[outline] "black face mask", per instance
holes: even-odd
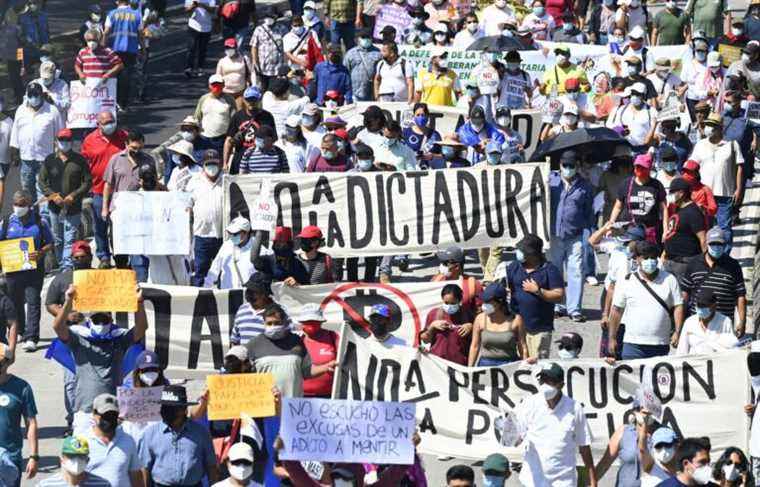
[[[138,150],[134,150],[130,149],[128,151],[128,155],[133,158],[136,158],[139,154],[142,151]]]
[[[383,337],[387,332],[388,327],[386,322],[384,318],[376,316],[370,318],[369,326],[370,324],[370,329],[373,335]]]
[[[300,243],[300,249],[305,252],[308,252],[312,250],[313,245],[311,240],[301,240]]]
[[[293,248],[291,244],[286,246],[274,246],[273,249],[274,254],[278,257],[287,257],[291,256],[293,252]]]
[[[329,60],[330,58],[330,62],[336,65],[340,64],[342,60],[342,58],[340,55],[332,54],[334,55],[330,55]]]
[[[162,405],[160,411],[161,417],[164,422],[169,425],[173,425],[177,418],[183,417],[186,413],[185,408],[181,406],[174,406]]]
[[[227,374],[235,374],[242,373],[242,368],[243,364],[236,358],[232,357],[224,361],[224,368]]]
[[[73,268],[78,270],[87,269],[91,268],[91,260],[79,260],[73,259]]]
[[[115,431],[118,424],[118,413],[110,413],[110,412],[100,416],[98,423],[98,428],[102,431],[107,434],[113,433]]]

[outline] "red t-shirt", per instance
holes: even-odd
[[[463,292],[462,307],[468,309],[474,316],[479,310],[479,308],[482,304],[480,297],[483,291],[482,283],[474,277],[463,274],[459,280],[455,283],[459,285]],[[431,281],[436,282],[440,282],[450,280],[442,274],[438,273],[431,278]]]
[[[92,192],[99,195],[103,195],[104,183],[103,177],[109,162],[113,155],[124,150],[126,146],[127,136],[127,131],[118,129],[110,138],[103,135],[99,127],[91,132],[84,140],[81,147],[81,154],[87,159],[92,179]]]
[[[458,312],[453,315],[447,314],[439,307],[430,311],[427,316],[425,326],[425,330],[429,327],[431,323],[437,320],[442,320],[454,325],[449,329],[444,331],[436,330],[433,341],[431,345],[431,353],[446,360],[462,365],[466,366],[468,357],[471,339],[471,334],[465,337],[461,337],[458,333],[458,328],[462,325],[468,323],[472,323],[474,319],[473,314],[466,308],[461,308]]]
[[[338,334],[332,331],[322,329],[312,337],[305,334],[303,336],[303,340],[311,359],[313,365],[321,365],[333,360],[337,360],[337,351],[339,342],[339,338]],[[304,396],[311,397],[330,397],[332,392],[333,374],[329,372],[317,377],[305,379],[303,384]]]

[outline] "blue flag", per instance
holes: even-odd
[[[66,344],[57,338],[52,341],[45,354],[45,359],[51,359],[59,363],[60,365],[74,373],[76,372],[75,362],[71,351]]]

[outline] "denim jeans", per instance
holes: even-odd
[[[345,46],[345,50],[347,51],[355,46],[355,25],[353,21],[343,22],[331,21],[330,38],[330,42],[336,44],[340,44],[341,40],[342,40]]]
[[[102,218],[102,214],[103,198],[102,194],[93,194],[92,201],[92,207],[94,227],[94,236],[96,244],[96,254],[98,259],[102,261],[110,261],[111,255],[108,238],[108,221]]]
[[[583,277],[596,276],[596,261],[594,248],[588,243],[588,239],[595,229],[584,229],[582,237],[583,251]]]
[[[714,196],[717,204],[716,224],[722,229],[726,240],[726,246],[725,253],[729,255],[732,247],[733,230],[732,232],[733,204],[733,197],[724,197]]]
[[[202,287],[207,273],[223,242],[221,238],[205,237],[194,236],[194,272],[192,278],[192,285],[198,287]]]
[[[41,293],[44,277],[44,266],[40,263],[39,268],[35,270],[17,272],[6,274],[6,279],[9,295],[16,309],[18,326],[18,332],[21,337],[20,342],[29,341],[38,342],[40,331],[41,303]]]
[[[584,282],[583,269],[583,252],[582,235],[567,239],[562,239],[555,237],[551,237],[551,259],[553,264],[561,270],[566,267],[565,274],[566,280],[565,305],[568,315],[572,316],[581,312]],[[557,305],[560,309],[563,305]]]
[[[41,164],[41,161],[29,160],[22,159],[20,169],[20,180],[22,189],[30,193],[32,198],[32,203],[36,202],[38,198],[37,194],[37,176],[39,172]]]
[[[647,345],[627,343],[624,342],[622,348],[622,360],[643,359],[663,356],[667,356],[670,351],[669,345]]]
[[[149,261],[148,257],[141,255],[129,255],[129,263],[131,267],[136,273],[137,282],[144,283],[148,281],[149,269]]]
[[[76,384],[76,375],[67,368],[64,367],[64,404],[66,411],[66,421],[68,426],[70,427],[73,421],[75,396]]]
[[[71,255],[71,249],[73,242],[77,240],[78,231],[81,221],[81,213],[63,215],[59,212],[50,211],[49,215],[51,230],[54,238],[56,258],[62,268],[69,268],[73,266]]]

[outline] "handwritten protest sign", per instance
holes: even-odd
[[[753,121],[760,122],[760,102],[748,102],[746,112],[746,118]]]
[[[86,78],[85,83],[76,81],[71,83],[70,88],[71,105],[68,112],[67,127],[72,128],[93,128],[97,126],[96,117],[102,111],[111,111],[116,117],[116,79],[108,79],[104,81],[100,78]]]
[[[274,397],[272,393],[274,382],[272,374],[265,373],[263,374],[245,374],[211,375],[207,376],[207,383],[209,392],[208,419],[213,420],[238,419],[244,412],[251,417],[266,417],[275,415]]]
[[[34,241],[32,237],[26,237],[0,241],[0,264],[4,273],[9,273],[26,270],[36,269],[37,265],[36,261],[30,258],[30,254],[35,251]]]
[[[390,3],[382,5],[377,11],[373,35],[377,40],[382,38],[381,32],[384,27],[389,26],[395,28],[396,32],[395,40],[398,44],[402,42],[404,32],[410,25],[412,20],[405,7]]]
[[[117,254],[130,255],[188,255],[190,251],[190,214],[188,210],[190,203],[188,193],[175,191],[167,192],[153,192],[121,191],[114,195],[114,210],[111,217],[112,223],[114,250]]]
[[[722,59],[722,63],[724,67],[728,68],[732,63],[741,59],[741,48],[737,46],[732,46],[724,44],[718,44],[718,51],[720,54]]]
[[[122,419],[129,421],[138,422],[161,421],[160,408],[160,404],[163,387],[146,387],[142,388],[126,387],[117,387],[117,397],[119,405],[119,412]]]
[[[74,309],[85,312],[96,312],[100,311],[113,312],[136,312],[138,307],[136,290],[137,284],[135,272],[131,270],[123,270],[114,269],[110,270],[75,270],[73,278],[73,283],[77,289],[74,301]]]
[[[414,449],[412,438],[415,431],[415,404],[411,403],[368,401],[357,401],[322,399],[284,398],[280,434],[285,444],[279,458],[289,460],[316,460],[332,462],[389,464],[409,465],[413,463]]]
[[[253,207],[250,214],[251,230],[259,230],[269,232],[275,230],[278,213],[278,207],[276,202],[272,195],[272,189],[270,181],[265,179],[261,184],[261,190],[258,198],[253,201]]]
[[[495,428],[501,432],[501,439],[500,444],[504,446],[513,447],[517,445],[521,437],[519,426],[514,412],[508,411],[502,416],[498,417],[495,421]]]

